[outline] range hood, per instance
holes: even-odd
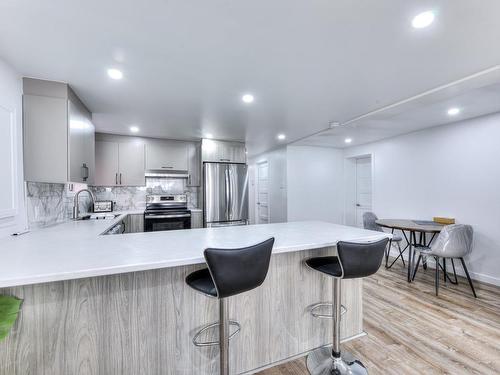
[[[190,177],[189,176],[188,171],[184,170],[165,170],[162,169],[158,170],[146,170],[145,173],[145,177],[156,178],[182,178],[186,179]]]

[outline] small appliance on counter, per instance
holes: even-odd
[[[98,213],[113,212],[113,201],[109,200],[107,201],[95,201],[93,207],[93,211],[94,213]]]
[[[144,213],[144,231],[146,232],[171,230],[180,229],[191,229],[191,213],[189,209],[187,209],[187,196],[184,194],[174,194],[172,195],[150,195],[146,196],[146,209]]]

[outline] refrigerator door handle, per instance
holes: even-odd
[[[229,196],[228,207],[229,215],[228,220],[233,220],[233,206],[232,208],[233,200],[233,182],[231,166],[228,166],[227,170],[228,172],[228,180]]]
[[[229,174],[229,170],[227,166],[226,166],[224,170],[225,177],[226,203],[225,201],[226,205],[225,216],[227,221],[231,220],[230,219],[229,215],[230,209],[229,205],[230,203],[230,187]]]

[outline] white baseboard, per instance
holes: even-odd
[[[470,277],[474,280],[497,286],[500,286],[500,278],[492,276],[471,271],[469,266],[469,271]],[[465,273],[462,268],[460,261],[455,262],[456,270],[457,274],[461,276],[466,277]],[[397,249],[393,247],[390,252],[390,255],[395,258],[400,254]],[[428,261],[428,267],[435,269],[435,264],[434,259],[430,258]],[[407,250],[404,254],[405,262],[408,258],[408,254]]]

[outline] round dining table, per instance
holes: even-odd
[[[391,229],[392,234],[396,230],[400,230],[408,244],[409,255],[408,258],[408,272],[407,281],[411,282],[412,265],[414,261],[414,248],[416,245],[425,246],[430,246],[435,237],[442,229],[444,225],[432,221],[420,220],[396,219],[379,219],[375,221],[379,226]],[[430,238],[427,242],[427,234],[430,234]],[[419,239],[417,244],[417,233],[419,233]],[[423,267],[427,267],[425,263]]]

